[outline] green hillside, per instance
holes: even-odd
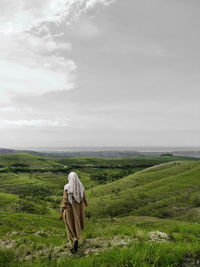
[[[59,164],[53,160],[43,157],[29,154],[25,153],[17,153],[13,154],[6,154],[0,155],[0,167],[22,167],[45,167],[60,166],[60,164]]]
[[[153,157],[148,157],[126,158],[94,158],[90,157],[90,158],[85,157],[77,158],[64,158],[66,159],[50,158],[52,159],[46,157],[34,155],[26,153],[14,153],[12,154],[4,154],[0,155],[0,167],[40,167],[54,167],[58,166],[81,167],[135,167],[147,167],[167,162],[178,160],[183,160],[186,158],[180,157],[167,156]]]
[[[192,159],[181,157],[170,156],[166,155],[167,156],[150,157],[146,157],[142,156],[133,158],[104,158],[84,157],[69,158],[61,159],[54,159],[58,162],[65,165],[74,166],[96,166],[101,167],[106,166],[110,167],[111,166],[119,166],[128,167],[132,166],[137,167],[149,167],[155,165],[156,165],[167,162],[178,160],[192,160]]]
[[[127,215],[131,214],[138,215],[164,217],[162,218],[174,217],[176,218],[184,216],[184,219],[200,221],[200,217],[199,213],[200,205],[200,162],[182,161],[176,161],[148,168],[109,184],[98,186],[89,190],[88,194],[91,204],[88,212],[92,216],[108,216]]]
[[[87,267],[98,266],[135,266],[139,267],[154,266],[199,266],[200,258],[200,241],[199,237],[200,229],[200,161],[188,160],[172,157],[121,159],[74,158],[58,160],[23,154],[13,154],[11,155],[3,155],[0,161],[0,166],[19,166],[18,172],[12,167],[5,173],[0,173],[0,267],[46,267],[83,266]],[[69,169],[76,171],[84,184],[89,204],[86,214],[86,228],[82,233],[79,252],[76,256],[69,253],[65,228],[63,222],[58,220],[58,213],[63,187],[66,182]],[[65,165],[69,167],[65,170],[59,167]],[[23,167],[22,163],[27,165],[24,172]],[[31,170],[38,167],[36,173]]]

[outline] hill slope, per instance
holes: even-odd
[[[40,156],[33,155],[26,153],[16,153],[12,154],[4,154],[0,155],[0,166],[3,167],[16,166],[37,167],[51,167],[60,166],[60,164],[51,159]]]
[[[155,159],[139,159],[135,161],[127,159],[114,159],[109,162],[109,167],[102,168],[102,164],[108,164],[108,159],[93,159],[70,159],[70,165],[76,164],[82,167],[73,170],[77,171],[87,189],[86,193],[90,207],[87,211],[86,227],[81,236],[79,253],[75,255],[70,254],[69,247],[66,243],[67,239],[64,223],[58,220],[58,210],[60,203],[63,186],[67,178],[66,173],[58,172],[54,173],[46,169],[44,173],[36,172],[13,173],[11,167],[9,173],[0,173],[0,267],[42,267],[46,266],[53,267],[60,267],[71,266],[78,267],[108,266],[112,267],[129,266],[142,267],[157,266],[199,266],[200,255],[199,240],[200,227],[198,223],[185,222],[180,220],[192,220],[197,222],[199,218],[197,213],[200,205],[199,197],[200,181],[200,161],[178,161],[165,163],[144,169],[145,164],[153,163]],[[22,163],[23,156],[30,167],[37,166],[44,160],[45,164],[53,164],[52,160],[48,161],[39,157],[29,157],[20,154],[18,162],[13,158],[3,158],[10,164]],[[99,186],[96,177],[101,178],[100,174],[107,175],[108,181],[117,175],[121,175],[118,180]],[[131,162],[131,166],[128,170],[126,165]],[[116,169],[116,164],[124,167]],[[139,168],[143,165],[143,171]],[[166,219],[156,217],[168,217]],[[88,167],[89,163],[93,167]],[[160,238],[160,234],[164,239]]]
[[[200,198],[199,192],[200,188],[200,162],[182,161],[177,161],[175,162],[165,163],[157,166],[151,167],[111,183],[104,185],[100,185],[89,190],[88,194],[90,205],[89,211],[89,216],[113,216],[133,214],[136,215],[142,215],[162,217],[176,217],[193,220],[199,220]]]

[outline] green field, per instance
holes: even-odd
[[[196,160],[166,156],[157,157],[119,158],[108,159],[104,158],[81,158],[53,159],[21,153],[9,155],[0,155],[0,267],[18,266],[39,266],[122,266],[200,266],[200,161]],[[86,214],[86,228],[82,233],[80,244],[80,249],[77,255],[70,255],[65,229],[63,222],[58,220],[58,213],[63,187],[67,180],[67,174],[71,169],[77,172],[85,187],[89,205]]]

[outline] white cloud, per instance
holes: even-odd
[[[86,7],[87,9],[94,8],[95,5],[98,4],[104,4],[102,5],[107,6],[113,3],[114,3],[115,0],[88,0],[86,3]]]
[[[0,110],[0,112],[4,112],[6,115],[9,111],[9,113],[15,113],[26,112],[26,115],[28,111],[29,113],[32,112],[33,114],[34,110],[34,109],[30,107],[26,107],[20,108],[13,105],[1,105]]]
[[[99,4],[106,6],[114,2],[113,0],[41,0],[28,0],[20,0],[16,1],[10,0],[0,0],[1,11],[0,22],[0,31],[7,34],[11,34],[15,32],[19,32],[31,29],[34,26],[43,22],[51,21],[57,23],[67,19],[68,22],[75,20],[83,13]]]
[[[74,81],[74,73],[76,66],[72,60],[66,59],[60,55],[61,51],[69,51],[71,48],[71,43],[57,42],[51,37],[45,36],[40,38],[29,33],[21,33],[10,36],[2,36],[0,47],[0,102],[8,101],[17,94],[28,95],[40,95],[57,90],[66,90],[73,89]]]
[[[48,53],[50,53],[62,50],[63,51],[70,51],[72,47],[71,44],[72,43],[62,42],[56,42],[51,36],[47,35],[43,36],[44,37],[39,37],[26,33],[27,34],[23,34],[21,39],[22,40],[18,39],[19,44],[23,42],[25,43],[23,44],[26,48],[26,49],[31,47],[31,49],[33,52],[37,52],[41,54]]]
[[[21,0],[17,1],[9,0],[0,0],[1,11],[0,12],[0,33],[1,37],[0,50],[0,66],[1,70],[0,77],[0,102],[7,102],[11,101],[13,97],[19,94],[27,96],[40,95],[53,91],[60,90],[68,90],[74,88],[74,72],[76,68],[76,63],[66,57],[66,53],[71,51],[72,47],[70,42],[60,42],[57,34],[51,35],[46,22],[50,22],[58,23],[62,21],[71,22],[78,19],[82,13],[84,13],[93,8],[98,4],[106,6],[112,1],[104,0],[37,0]],[[92,24],[84,22],[82,29],[84,38],[90,38],[95,35],[99,35],[99,30]]]
[[[17,110],[15,106],[9,106],[5,107],[0,107],[0,112],[15,112]]]
[[[64,127],[68,126],[68,122],[65,120],[49,120],[37,119],[34,119],[30,120],[1,120],[0,123],[0,127],[12,127],[16,128],[21,127],[42,127],[46,126],[53,127]]]
[[[59,52],[70,51],[72,47],[70,43],[64,42],[59,42],[54,40],[53,37],[47,35],[42,37],[39,37],[29,33],[22,33],[18,34],[14,34],[10,36],[1,35],[0,50],[0,58],[5,59],[16,60],[28,64],[36,62],[42,58],[46,58],[52,55],[58,56]]]
[[[53,58],[43,63],[43,66],[28,66],[17,62],[6,60],[2,60],[0,63],[0,70],[1,68],[0,77],[0,92],[1,100],[6,100],[17,94],[19,94],[27,96],[42,95],[51,91],[60,90],[66,90],[73,89],[73,80],[69,73],[75,69],[73,62],[69,61],[65,61],[62,58],[56,59]],[[57,64],[60,69],[62,69],[55,72],[53,69]]]

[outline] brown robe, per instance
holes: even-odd
[[[85,194],[84,192],[83,198],[79,204],[72,196],[73,201],[72,204],[68,201],[68,195],[67,190],[64,190],[61,205],[61,209],[63,210],[62,214],[63,213],[62,217],[64,221],[66,227],[68,238],[72,245],[74,240],[79,240],[81,231],[85,226],[85,206],[87,206],[88,205],[86,199]]]

